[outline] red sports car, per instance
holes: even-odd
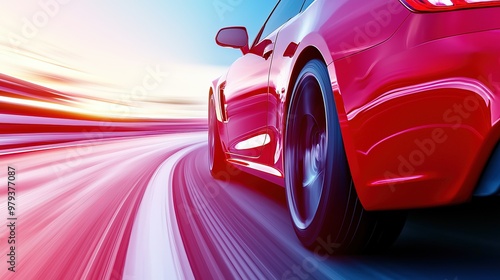
[[[216,38],[218,45],[240,49],[244,55],[233,63],[226,74],[213,82],[209,94],[209,153],[210,169],[214,177],[226,177],[231,165],[285,187],[288,205],[296,234],[302,243],[313,250],[322,244],[334,244],[337,253],[350,253],[383,248],[394,241],[403,227],[405,218],[400,210],[464,203],[473,196],[498,195],[500,185],[500,0],[280,0],[253,42],[249,44],[245,27],[229,27],[220,30]]]

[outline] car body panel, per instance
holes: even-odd
[[[469,32],[451,36],[443,31],[439,36],[430,31],[428,40],[423,39],[425,32],[418,32],[424,17],[427,21],[430,16],[439,17],[445,22],[452,13],[412,14],[396,34],[387,42],[364,52],[335,62],[336,69],[347,117],[350,138],[346,147],[351,169],[358,194],[365,208],[376,210],[425,207],[460,203],[469,199],[488,158],[499,137],[498,130],[498,106],[500,71],[500,32],[498,23],[492,20],[488,26],[481,26],[477,32]],[[481,16],[481,9],[453,12],[470,21]]]
[[[222,96],[225,98],[221,105],[226,111],[227,116],[226,121],[226,127],[228,135],[228,151],[235,154],[253,157],[259,157],[265,140],[242,147],[242,143],[258,135],[266,134],[267,130],[268,94],[268,75],[270,64],[270,60],[266,60],[262,57],[255,54],[249,53],[236,61],[231,67],[225,80],[225,85]]]
[[[328,67],[348,161],[359,198],[366,210],[405,209],[453,204],[463,202],[470,198],[500,136],[500,26],[500,8],[486,8],[434,13],[412,13],[397,0],[344,0],[334,1],[318,0],[278,30],[268,79],[267,104],[257,108],[267,107],[266,115],[261,119],[266,121],[266,132],[255,130],[254,125],[239,127],[241,135],[248,131],[247,139],[263,133],[270,138],[258,151],[259,156],[249,159],[247,155],[228,152],[229,161],[248,172],[283,186],[283,138],[289,99],[294,83],[294,77],[300,69],[305,57],[316,54]],[[250,105],[256,97],[252,96],[248,100]],[[220,79],[213,91],[222,84]],[[243,108],[252,108],[240,103]]]

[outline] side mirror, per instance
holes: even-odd
[[[244,54],[248,53],[249,49],[248,44],[248,39],[249,41],[247,30],[245,27],[228,27],[220,29],[216,37],[216,42],[219,46],[240,49]]]

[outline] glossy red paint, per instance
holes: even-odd
[[[397,0],[341,0],[337,1],[317,0],[268,36],[250,47],[250,51],[233,64],[225,75],[214,81],[211,91],[215,96],[219,119],[218,126],[228,159],[245,170],[275,183],[283,185],[283,138],[289,98],[296,76],[305,62],[316,57],[322,59],[328,67],[348,160],[357,192],[364,207],[368,210],[405,209],[461,203],[470,198],[493,149],[500,139],[500,19],[500,7],[470,9],[447,12],[421,13],[412,12]],[[256,138],[261,141],[243,150],[236,149],[237,144]],[[238,162],[255,163],[238,165]]]

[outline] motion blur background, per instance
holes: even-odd
[[[215,35],[219,28],[232,25],[240,25],[248,27],[251,42],[274,5],[276,1],[258,0],[149,0],[143,1],[125,0],[121,1],[99,0],[34,0],[16,1],[0,0],[0,73],[64,92],[80,100],[75,106],[100,114],[120,115],[109,105],[116,103],[129,107],[127,117],[168,118],[192,118],[205,117],[207,91],[210,81],[222,74],[225,68],[242,54],[238,51],[220,48],[214,42]],[[151,86],[145,88],[145,82]]]
[[[284,189],[244,174],[227,180],[214,180],[208,169],[208,155],[206,109],[209,84],[241,55],[241,51],[219,48],[213,39],[220,27],[236,25],[248,27],[251,42],[277,0],[8,0],[0,0],[0,161],[4,171],[0,173],[0,182],[7,182],[7,166],[16,168],[16,213],[20,225],[16,230],[16,274],[7,270],[7,254],[12,251],[5,241],[12,233],[8,227],[0,226],[0,263],[0,279],[152,279],[174,279],[180,275],[167,262],[176,266],[168,244],[182,244],[192,258],[182,267],[204,279],[263,279],[306,278],[294,274],[306,265],[308,279],[498,279],[500,252],[500,213],[498,200],[476,203],[444,209],[433,209],[411,213],[407,225],[395,246],[382,255],[340,256],[319,260],[296,239],[286,205]],[[7,188],[0,188],[0,208],[6,220],[8,196]],[[169,228],[177,225],[182,233],[175,236]]]

